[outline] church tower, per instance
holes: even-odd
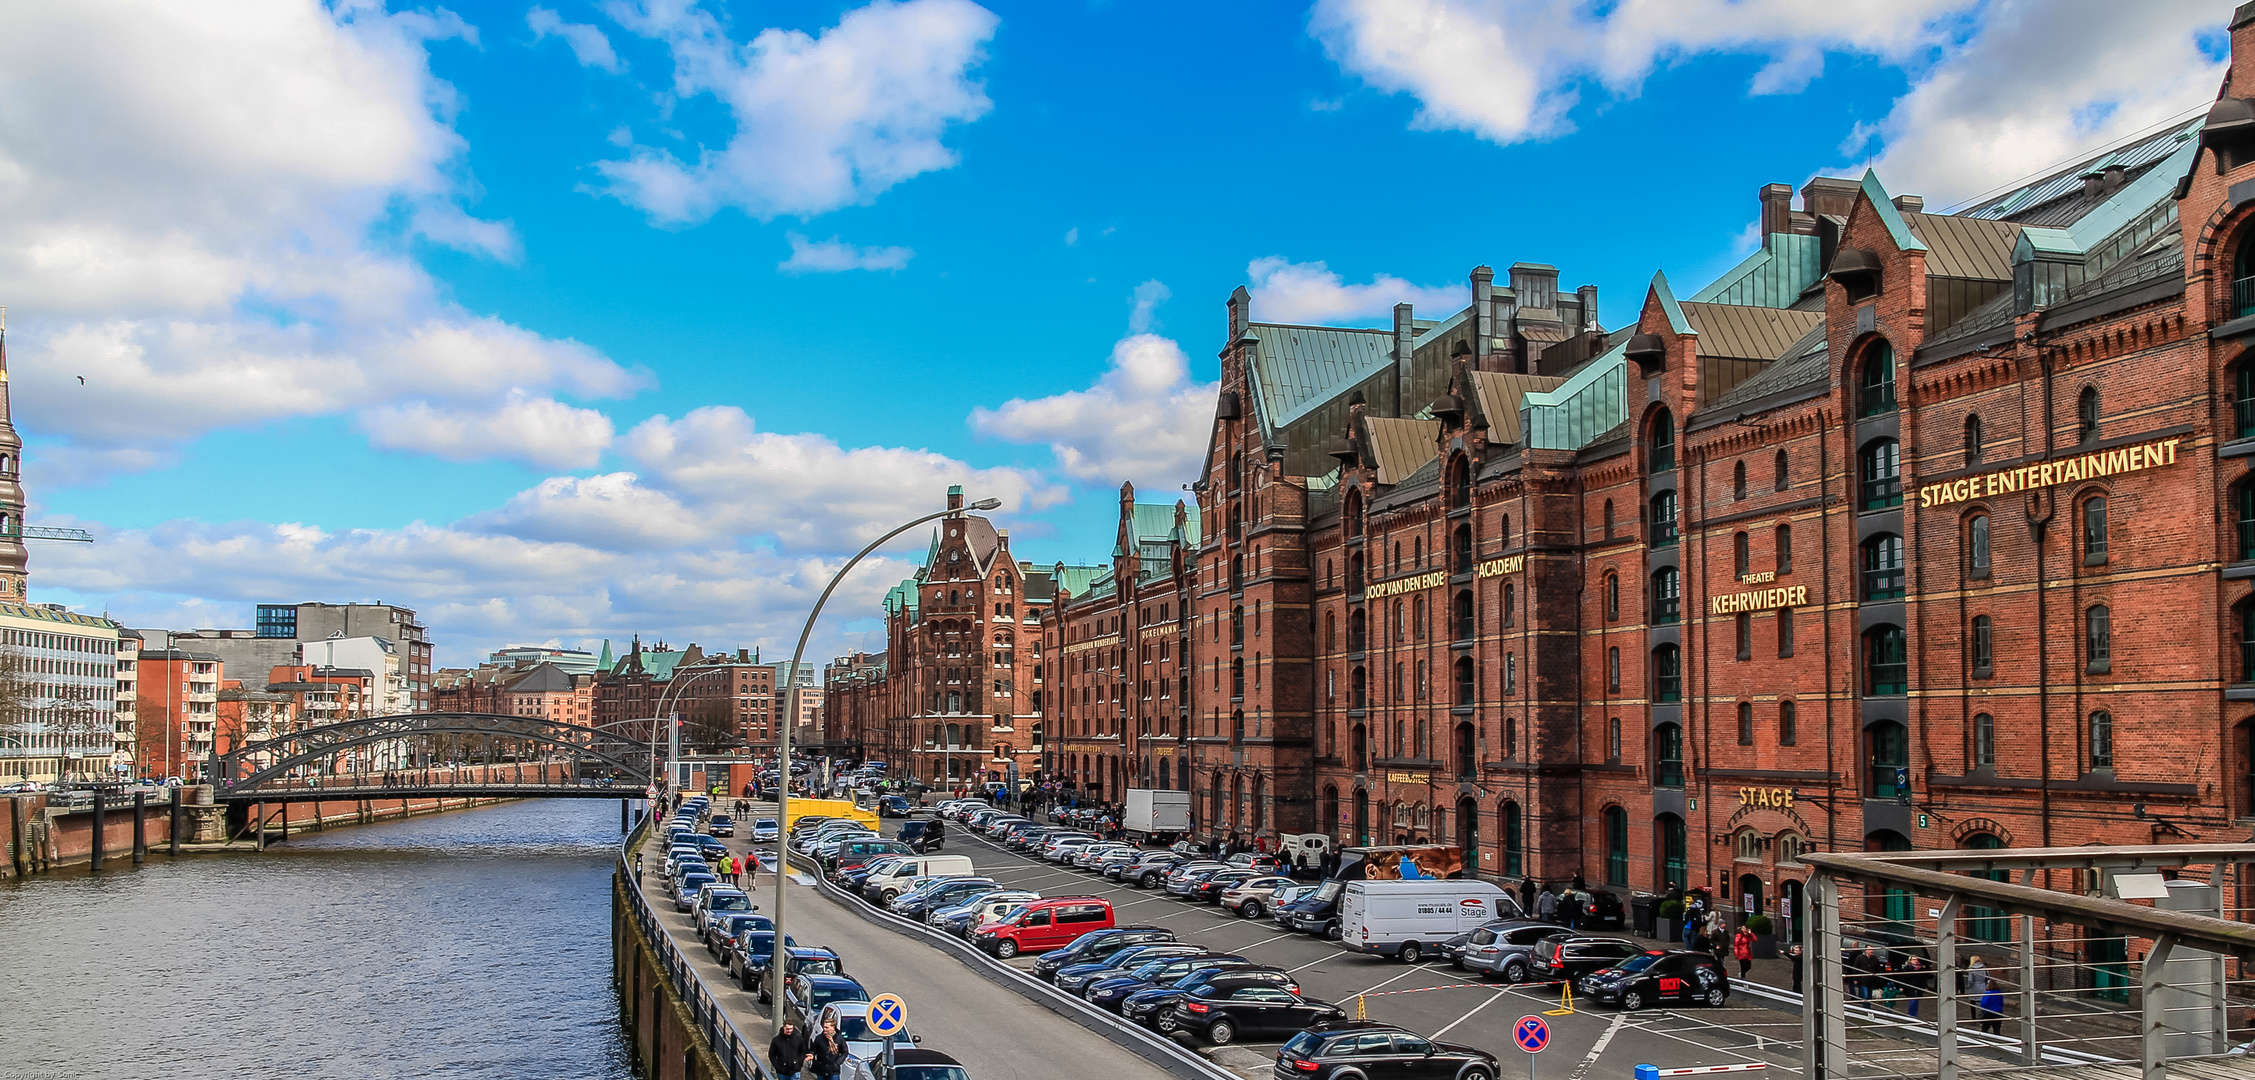
[[[25,498],[20,484],[21,440],[12,422],[5,343],[5,308],[0,306],[0,603],[27,603],[27,553],[24,543]]]

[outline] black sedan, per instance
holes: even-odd
[[[1188,943],[1153,943],[1119,950],[1101,961],[1070,965],[1059,969],[1050,980],[1060,989],[1078,995],[1089,985],[1097,981],[1121,976],[1148,962],[1161,959],[1205,954],[1209,951],[1202,946]]]
[[[1275,968],[1221,967],[1196,970],[1171,983],[1147,986],[1131,993],[1120,1003],[1117,1011],[1133,1022],[1165,1032],[1173,1030],[1172,1006],[1182,998],[1217,978],[1229,977],[1241,981],[1260,981],[1297,993],[1300,988],[1298,982],[1287,972]]]
[[[955,1059],[941,1052],[919,1048],[898,1048],[892,1051],[890,1069],[882,1057],[870,1065],[879,1080],[970,1080],[968,1072]]]
[[[1135,925],[1098,930],[1084,935],[1065,947],[1043,955],[1034,963],[1034,973],[1038,978],[1053,981],[1057,972],[1064,967],[1072,964],[1101,961],[1122,949],[1140,945],[1175,941],[1175,934],[1170,930],[1148,925]]]
[[[1133,969],[1114,977],[1095,980],[1083,986],[1082,997],[1092,1004],[1118,1012],[1123,1001],[1132,993],[1152,986],[1170,984],[1194,972],[1209,969],[1231,969],[1252,967],[1252,961],[1237,955],[1192,955],[1188,956],[1156,958],[1137,964]]]
[[[1708,954],[1699,952],[1650,950],[1580,979],[1580,994],[1595,1002],[1617,1005],[1630,1012],[1655,1004],[1675,1002],[1721,1006],[1728,997],[1729,979],[1720,962]]]
[[[1345,1011],[1330,1003],[1305,997],[1262,980],[1216,978],[1175,1003],[1167,1013],[1176,1029],[1187,1031],[1217,1045],[1232,1043],[1242,1036],[1276,1037],[1297,1033],[1313,1025],[1346,1019]]]
[[[1432,1041],[1402,1028],[1366,1021],[1346,1021],[1317,1025],[1292,1037],[1280,1050],[1274,1070],[1276,1076],[1330,1080],[1335,1077],[1399,1077],[1408,1080],[1494,1080],[1498,1073],[1498,1061],[1493,1055],[1473,1047]]]

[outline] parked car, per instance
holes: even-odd
[[[803,974],[785,981],[784,1015],[803,1026],[810,1015],[828,1005],[838,1002],[866,1002],[870,1000],[869,992],[854,979],[841,975]]]
[[[706,937],[707,950],[717,961],[725,964],[730,951],[736,947],[737,939],[746,932],[773,929],[773,921],[767,916],[755,913],[733,913],[718,917],[709,924],[710,929]]]
[[[1200,953],[1186,956],[1141,958],[1129,969],[1112,976],[1091,981],[1082,987],[1081,996],[1091,1004],[1117,1012],[1125,998],[1136,991],[1156,985],[1169,984],[1196,971],[1212,969],[1240,969],[1254,966],[1252,960],[1233,954]]]
[[[699,891],[704,885],[718,883],[717,876],[709,873],[692,873],[683,874],[677,881],[674,896],[676,912],[689,913],[694,907]]]
[[[880,817],[906,818],[912,813],[912,806],[905,797],[896,794],[882,796],[877,804]]]
[[[1563,930],[1554,924],[1525,920],[1508,920],[1499,925],[1491,925],[1474,932],[1462,954],[1460,965],[1463,969],[1485,975],[1493,974],[1510,983],[1524,982],[1531,974],[1533,949],[1544,939],[1562,934]]]
[[[904,1028],[889,1036],[879,1036],[869,1029],[868,1020],[871,1004],[865,1001],[836,1001],[822,1007],[810,1025],[810,1030],[820,1033],[825,1022],[835,1020],[840,1037],[844,1042],[849,1055],[863,1062],[871,1062],[883,1056],[889,1043],[896,1054],[902,1050],[913,1049],[920,1038]]]
[[[759,991],[765,978],[765,972],[771,960],[774,943],[774,932],[771,928],[766,930],[753,930],[740,934],[728,954],[727,962],[730,973],[745,991]],[[786,936],[785,945],[787,949],[796,946],[795,938]]]
[[[1118,1010],[1128,1020],[1165,1032],[1172,1031],[1174,1022],[1169,1013],[1173,1004],[1182,997],[1216,978],[1225,976],[1263,981],[1298,993],[1300,986],[1290,973],[1274,968],[1244,966],[1198,968],[1170,983],[1156,983],[1131,992],[1120,1004]]]
[[[1062,991],[1078,995],[1092,982],[1121,975],[1153,959],[1208,954],[1203,946],[1185,942],[1170,942],[1149,944],[1122,949],[1101,960],[1069,965],[1058,970],[1051,981]]]
[[[983,895],[968,903],[960,904],[927,916],[927,921],[932,925],[967,940],[978,928],[1006,917],[1018,907],[1032,901],[1042,899],[1040,893],[1020,890],[1001,890]]]
[[[1109,901],[1094,897],[1049,898],[1028,904],[1006,919],[980,929],[974,934],[973,943],[1001,959],[1008,959],[1022,952],[1046,951],[1066,946],[1082,934],[1112,926],[1114,921],[1113,907]]]
[[[732,837],[735,833],[735,823],[732,816],[724,814],[717,814],[712,816],[707,825],[707,830],[710,835],[716,837]]]
[[[1218,1045],[1232,1043],[1242,1036],[1275,1037],[1300,1032],[1314,1025],[1346,1019],[1346,1012],[1332,1003],[1306,997],[1265,980],[1239,980],[1231,976],[1213,979],[1175,1002],[1168,1010],[1176,1029],[1185,1031]]]
[[[875,1064],[874,1080],[970,1080],[969,1074],[958,1061],[943,1053],[918,1047],[913,1049],[896,1049],[893,1054],[889,1073],[881,1061]]]
[[[1257,875],[1238,882],[1222,890],[1217,898],[1219,906],[1249,919],[1259,919],[1267,912],[1279,889],[1297,886],[1292,878],[1273,875]]]
[[[1067,965],[1104,958],[1121,949],[1144,944],[1176,941],[1173,930],[1149,925],[1134,925],[1106,929],[1087,933],[1067,946],[1037,959],[1033,966],[1034,976],[1044,980],[1052,980],[1059,969]]]
[[[1259,876],[1255,871],[1239,869],[1227,869],[1198,878],[1186,893],[1185,898],[1198,903],[1215,903],[1225,891]]]
[[[1635,1011],[1650,1005],[1675,1002],[1721,1006],[1728,999],[1729,979],[1723,965],[1710,954],[1687,951],[1649,950],[1583,977],[1578,986],[1583,997],[1600,1004],[1618,1004],[1624,1011]]]
[[[925,820],[913,820],[904,823],[895,839],[908,844],[911,851],[919,853],[936,852],[943,848],[946,832],[944,822],[937,819]]]
[[[756,819],[753,823],[751,838],[754,844],[773,843],[780,839],[780,828],[776,820],[771,818]]]
[[[1277,1075],[1327,1080],[1349,1077],[1361,1078],[1400,1077],[1406,1080],[1495,1080],[1500,1066],[1495,1055],[1467,1045],[1436,1042],[1402,1028],[1368,1021],[1341,1021],[1316,1025],[1292,1037],[1279,1049],[1275,1071]]]
[[[1545,981],[1577,981],[1583,975],[1614,966],[1644,951],[1645,947],[1636,942],[1622,938],[1587,936],[1555,935],[1536,944],[1531,957],[1533,978]]]

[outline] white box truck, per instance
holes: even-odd
[[[1190,793],[1186,791],[1130,788],[1126,792],[1125,815],[1121,827],[1137,842],[1169,841],[1190,828]]]
[[[1501,887],[1486,881],[1450,879],[1417,879],[1409,880],[1370,880],[1347,882],[1340,903],[1341,942],[1351,950],[1416,962],[1428,951],[1457,934],[1468,932],[1495,918],[1516,914],[1516,904]]]

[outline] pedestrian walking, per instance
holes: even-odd
[[[1742,924],[1732,939],[1731,949],[1733,957],[1738,961],[1739,969],[1738,977],[1742,980],[1746,979],[1749,975],[1753,958],[1754,934]]]
[[[769,1062],[779,1080],[800,1080],[811,1056],[809,1042],[792,1021],[786,1020],[768,1048]]]
[[[1556,922],[1558,911],[1558,898],[1549,887],[1545,886],[1536,898],[1535,909],[1537,918],[1545,922]]]
[[[1522,878],[1519,887],[1519,905],[1522,913],[1533,911],[1536,903],[1536,886],[1534,880],[1531,876]]]
[[[1905,959],[1900,980],[1903,984],[1907,1005],[1906,1009],[1908,1017],[1918,1019],[1922,997],[1934,990],[1934,971],[1926,965],[1921,957],[1914,955]]]
[[[1805,962],[1805,955],[1803,947],[1799,943],[1790,947],[1788,954],[1791,964],[1791,988],[1796,993],[1801,993],[1803,989]]]
[[[1564,894],[1560,907],[1560,912],[1563,923],[1569,931],[1578,930],[1584,909],[1583,894],[1577,891],[1569,890]]]
[[[836,1016],[823,1017],[821,1032],[814,1038],[810,1051],[810,1064],[815,1080],[838,1080],[839,1074],[847,1059],[848,1052],[838,1030]]]

